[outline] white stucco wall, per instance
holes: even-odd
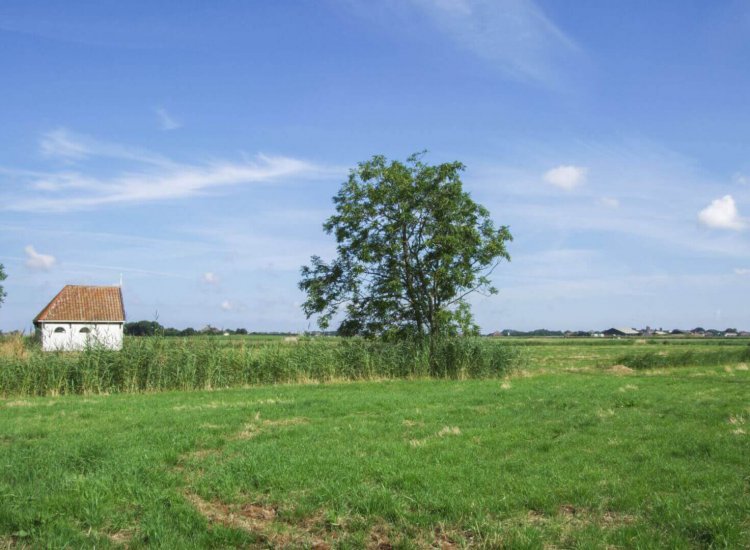
[[[76,351],[85,349],[87,345],[96,346],[102,346],[109,349],[118,350],[122,349],[123,333],[123,323],[73,323],[51,322],[49,323],[41,323],[41,330],[42,350],[47,351]],[[89,333],[81,332],[85,327],[89,329]],[[60,327],[65,332],[56,332]]]

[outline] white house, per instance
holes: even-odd
[[[34,319],[34,324],[41,336],[43,351],[72,351],[81,350],[90,345],[96,345],[115,350],[121,349],[123,340],[123,328],[125,317],[121,288],[117,286],[88,286],[66,285]]]

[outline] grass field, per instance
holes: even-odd
[[[647,364],[631,369],[613,362],[652,352],[663,358],[685,346],[527,341],[528,365],[505,377],[480,380],[401,380],[274,386],[208,391],[44,397],[0,398],[0,547],[266,547],[417,548],[670,547],[749,547],[750,535],[750,375],[741,344],[694,347],[691,357],[676,355],[675,366]],[[703,357],[712,365],[691,365]]]

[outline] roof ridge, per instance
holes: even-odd
[[[119,322],[125,321],[125,310],[121,287],[116,285],[65,285],[62,289],[33,320],[34,324],[47,321],[86,321]]]

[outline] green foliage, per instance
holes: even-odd
[[[359,164],[334,198],[336,213],[324,223],[324,230],[336,238],[338,256],[329,264],[316,255],[311,258],[311,265],[302,267],[300,287],[308,296],[302,307],[307,316],[317,315],[320,328],[326,328],[334,316],[343,308],[344,318],[338,331],[343,335],[429,336],[434,338],[459,332],[477,333],[465,298],[473,292],[496,293],[488,277],[501,259],[509,260],[506,243],[513,239],[506,225],[496,228],[487,210],[473,201],[463,189],[460,174],[464,167],[459,161],[432,166],[422,163],[422,154],[414,154],[404,163],[378,156]]]
[[[156,321],[141,320],[141,321],[125,323],[123,328],[125,335],[134,336],[151,336],[164,334],[165,328]]]
[[[305,339],[295,343],[272,341],[258,345],[225,345],[222,337],[166,338],[158,337],[126,338],[121,352],[93,347],[77,353],[31,351],[19,344],[13,352],[0,353],[0,395],[36,395],[122,393],[225,388],[289,382],[429,377],[447,378],[498,377],[524,364],[520,346],[476,338],[444,339],[435,345],[431,362],[427,347],[419,342],[370,340],[356,338],[343,340]]]
[[[4,270],[4,267],[2,263],[0,263],[0,282],[6,280],[7,276]],[[2,285],[0,285],[0,305],[3,303],[4,299],[7,295],[7,294]]]

